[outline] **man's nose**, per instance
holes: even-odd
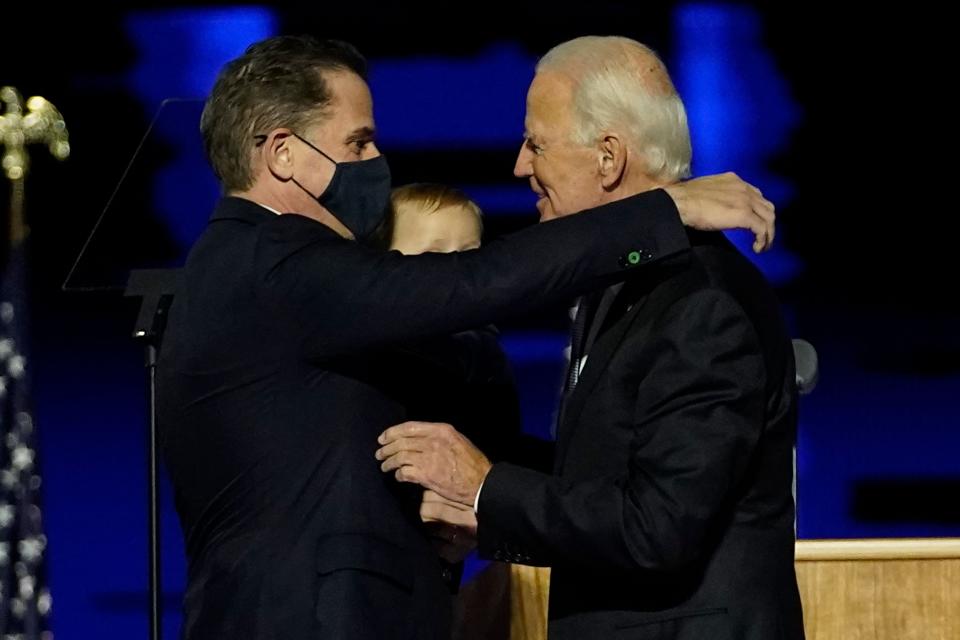
[[[533,175],[532,164],[533,153],[527,148],[526,144],[523,144],[520,149],[516,159],[513,172],[516,177],[523,178]]]

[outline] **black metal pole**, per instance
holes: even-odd
[[[159,519],[159,489],[158,468],[159,462],[156,405],[156,371],[157,347],[153,344],[146,344],[146,363],[148,378],[149,425],[148,430],[148,517],[149,543],[148,556],[150,615],[150,640],[161,640],[161,624],[162,620],[161,599],[160,540]]]
[[[162,605],[160,549],[159,474],[159,457],[157,403],[157,358],[166,322],[166,316],[177,287],[179,272],[174,269],[152,269],[148,270],[135,270],[130,273],[125,296],[141,298],[140,310],[133,334],[134,339],[143,344],[145,349],[145,366],[147,370],[148,418],[148,560],[149,640],[161,640]]]

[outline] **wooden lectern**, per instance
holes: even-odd
[[[799,540],[796,546],[796,568],[803,606],[807,640],[960,640],[960,539],[919,539]]]
[[[796,545],[796,570],[802,600],[807,640],[960,640],[960,539],[799,540]],[[512,640],[543,640],[546,636],[546,603],[550,570],[515,566],[511,570],[510,590],[511,594],[510,636]]]

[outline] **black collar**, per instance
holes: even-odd
[[[302,214],[286,213],[281,216],[259,204],[245,198],[232,196],[224,196],[218,202],[210,219],[211,223],[216,221],[229,220],[238,221],[255,226],[284,217],[284,224],[293,220],[300,221],[305,221],[334,236],[340,237],[335,231],[326,225]]]
[[[241,197],[226,196],[219,200],[210,219],[211,222],[221,220],[238,220],[250,224],[257,225],[275,218],[277,214],[254,202]]]

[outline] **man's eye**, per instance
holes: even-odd
[[[530,138],[526,138],[526,145],[528,149],[538,156],[543,154],[543,147],[534,143]]]

